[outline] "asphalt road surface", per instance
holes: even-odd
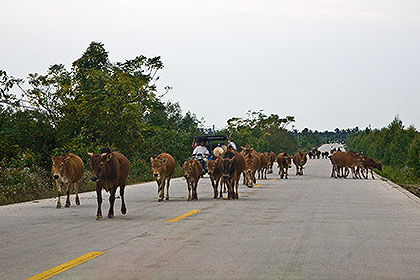
[[[155,182],[129,186],[126,190],[127,215],[120,214],[120,199],[116,200],[115,219],[105,218],[109,203],[107,197],[103,204],[104,219],[96,221],[96,193],[81,194],[81,206],[75,206],[73,195],[71,208],[55,209],[56,199],[50,199],[0,207],[0,279],[25,279],[42,273],[92,252],[105,252],[55,275],[50,279],[420,279],[420,200],[391,184],[381,180],[330,179],[330,161],[325,159],[309,160],[302,177],[291,173],[288,180],[281,180],[273,173],[268,180],[258,180],[261,186],[250,189],[240,185],[240,200],[213,199],[212,190],[209,178],[203,178],[198,184],[198,201],[187,202],[187,188],[184,179],[177,179],[172,182],[169,201],[157,202],[157,188]],[[174,223],[167,221],[194,210],[201,210],[193,215]]]

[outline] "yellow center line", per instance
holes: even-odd
[[[255,185],[253,188],[259,187],[263,185],[261,184],[257,184],[259,185]]]
[[[175,218],[168,220],[168,222],[177,222],[190,216],[196,214],[202,210],[193,210],[189,212]]]
[[[69,269],[86,262],[101,255],[105,253],[106,252],[89,252],[89,253],[74,259],[70,261],[58,266],[41,273],[27,279],[28,280],[42,280],[50,278]]]
[[[278,179],[276,178],[272,178],[274,179],[270,179],[269,181],[274,181]]]

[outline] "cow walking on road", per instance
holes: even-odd
[[[56,208],[61,208],[61,201],[62,187],[66,187],[66,193],[67,197],[65,207],[69,207],[71,203],[70,202],[70,192],[73,186],[74,186],[76,197],[76,205],[80,205],[80,202],[78,194],[78,187],[77,183],[83,175],[84,169],[84,164],[80,157],[72,153],[63,154],[58,157],[52,157],[52,163],[53,161],[52,170],[53,177],[55,180],[58,193],[57,204]]]
[[[194,200],[198,200],[197,189],[198,183],[200,179],[203,172],[203,166],[198,160],[192,159],[189,160],[184,162],[183,167],[183,174],[186,180],[188,189],[188,201]]]
[[[307,161],[307,153],[297,152],[293,157],[293,163],[295,164],[296,168],[296,175],[303,175],[304,164],[305,165]]]
[[[218,198],[218,193],[220,198],[224,197],[223,196],[223,194],[222,190],[224,186],[225,190],[226,193],[226,186],[222,178],[223,174],[222,163],[222,158],[215,156],[212,159],[207,162],[208,171],[214,192],[214,198]],[[218,187],[220,181],[220,192],[219,194],[218,191]]]
[[[170,154],[166,153],[161,153],[154,159],[152,156],[150,159],[152,167],[153,175],[155,177],[158,187],[158,200],[159,202],[163,201],[164,195],[164,188],[166,182],[166,200],[169,200],[169,191],[170,181],[175,169],[175,160]]]
[[[239,183],[240,176],[244,169],[245,165],[245,161],[243,156],[239,153],[235,151],[227,151],[224,155],[222,164],[223,170],[223,180],[227,183],[228,187],[228,199],[239,199],[238,191]],[[236,194],[235,191],[235,186],[236,188]]]
[[[106,152],[108,153],[96,154],[89,153],[92,175],[91,180],[96,183],[97,202],[98,204],[96,219],[98,220],[102,218],[101,203],[102,205],[102,189],[104,189],[110,193],[109,201],[110,203],[110,207],[108,213],[108,218],[114,218],[114,210],[115,194],[118,187],[120,188],[121,204],[121,212],[124,216],[127,210],[126,207],[124,194],[127,178],[129,174],[130,166],[128,159],[122,154],[118,152]]]
[[[280,153],[277,158],[277,161],[279,170],[279,174],[281,179],[288,179],[288,169],[292,167],[291,162],[292,164],[292,157],[291,157],[286,153]]]

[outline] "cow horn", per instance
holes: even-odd
[[[87,154],[91,157],[95,154],[92,153],[90,152]]]
[[[106,153],[102,153],[101,156],[101,158],[103,158],[108,154]]]

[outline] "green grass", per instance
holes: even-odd
[[[417,196],[420,197],[420,178],[411,169],[407,168],[403,168],[392,166],[383,166],[383,172],[376,170],[377,173],[382,176],[401,186]]]

